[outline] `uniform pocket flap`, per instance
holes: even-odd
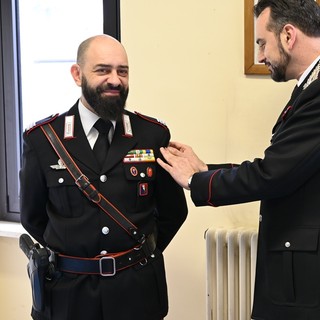
[[[151,181],[155,179],[156,169],[156,165],[153,161],[153,163],[148,162],[150,163],[124,163],[125,174],[127,179],[130,180],[147,181]]]
[[[47,185],[48,187],[65,186],[71,185],[73,186],[75,185],[75,181],[68,171],[66,170],[53,170],[47,173]]]
[[[268,243],[269,250],[274,251],[315,251],[318,247],[319,229],[309,228],[296,228],[298,229],[289,230],[279,229],[278,231],[274,232],[270,236]]]

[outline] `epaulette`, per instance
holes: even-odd
[[[165,122],[159,119],[154,118],[149,116],[147,116],[135,111],[135,114],[141,118],[145,120],[156,124],[161,126],[166,129],[168,129],[168,128]]]
[[[59,115],[58,112],[57,114],[49,116],[49,117],[43,119],[36,122],[32,123],[25,129],[26,133],[27,134],[28,134],[38,127],[45,124],[49,123],[56,119]]]

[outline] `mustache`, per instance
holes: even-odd
[[[123,86],[121,85],[113,86],[115,85],[109,84],[105,84],[107,85],[102,85],[98,87],[97,86],[97,91],[100,93],[106,91],[111,90],[123,92],[125,90]]]

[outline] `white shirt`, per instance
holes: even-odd
[[[94,113],[84,106],[80,99],[79,101],[78,106],[78,108],[81,122],[89,143],[92,149],[98,137],[99,133],[97,129],[93,127],[95,123],[100,117]],[[113,127],[109,132],[108,138],[110,143],[111,143],[113,135],[115,129],[116,121],[112,120]]]

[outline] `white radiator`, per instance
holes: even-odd
[[[206,232],[205,237],[206,241],[207,259],[207,320],[249,320],[251,312],[253,297],[255,273],[257,242],[257,231],[250,229],[233,229],[227,230],[210,228]]]

